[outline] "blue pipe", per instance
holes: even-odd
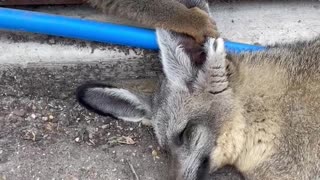
[[[0,29],[4,30],[19,31],[66,37],[67,38],[72,38],[98,42],[129,46],[153,50],[158,50],[159,48],[157,43],[155,31],[153,30],[135,27],[114,24],[74,18],[61,16],[29,11],[12,9],[10,8],[0,8]],[[229,41],[225,43],[227,51],[237,53],[245,51],[257,51],[265,49],[265,47],[232,42]]]

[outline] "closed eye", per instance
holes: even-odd
[[[175,140],[175,144],[178,146],[182,146],[184,143],[185,142],[184,135],[186,131],[186,128],[184,128],[183,131],[182,131],[176,136]]]
[[[186,145],[188,146],[191,140],[194,127],[194,124],[192,123],[188,123],[186,127],[176,136],[175,140],[175,144],[178,146]]]

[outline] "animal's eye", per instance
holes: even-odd
[[[190,141],[192,134],[192,132],[193,128],[191,124],[188,124],[184,129],[184,130],[179,133],[176,137],[175,142],[176,145],[181,146],[184,144],[188,144]]]
[[[176,136],[175,140],[175,144],[178,146],[182,146],[184,143],[184,136],[186,129],[186,128]]]

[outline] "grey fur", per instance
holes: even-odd
[[[245,53],[238,55],[225,55],[222,39],[208,39],[205,45],[202,49],[205,54],[205,62],[200,66],[194,63],[198,56],[194,56],[186,51],[189,38],[166,30],[157,29],[160,46],[162,62],[165,76],[157,92],[147,100],[138,95],[133,98],[128,98],[128,94],[109,94],[111,88],[98,86],[82,87],[78,94],[79,99],[90,105],[89,108],[103,110],[105,114],[110,114],[125,120],[136,119],[138,114],[140,118],[150,119],[160,145],[171,154],[174,167],[173,179],[186,180],[209,179],[209,168],[212,173],[226,165],[232,165],[240,171],[246,179],[280,180],[301,180],[320,179],[320,35],[313,40],[273,46],[264,52],[252,53]],[[113,106],[119,101],[127,103],[125,109]],[[143,109],[145,115],[141,118],[141,113],[127,113],[136,111]],[[111,104],[95,103],[106,98]],[[87,96],[96,91],[100,92],[93,96]],[[109,110],[117,108],[116,112]],[[109,101],[111,95],[113,102]]]
[[[188,57],[184,52],[182,46],[177,44],[180,39],[168,31],[158,30],[160,41],[167,44],[161,44],[163,61],[166,75],[158,92],[154,93],[152,103],[141,107],[151,107],[151,121],[160,145],[171,153],[179,168],[177,175],[181,179],[196,179],[198,166],[209,156],[211,169],[215,170],[226,164],[232,164],[238,168],[247,179],[320,179],[320,124],[319,120],[320,100],[320,38],[310,41],[279,45],[264,52],[231,56],[227,62],[233,67],[227,69],[229,86],[222,91],[212,93],[210,89],[220,87],[209,81],[198,81],[199,73],[206,72],[207,78],[211,78],[207,62],[203,67],[197,68],[185,62]],[[216,163],[211,154],[219,144],[218,140],[222,133],[231,133],[227,130],[223,129],[228,123],[232,123],[237,116],[242,116],[244,121],[244,128],[238,136],[244,138],[244,142],[230,141],[231,150],[231,157],[223,162]],[[242,155],[251,150],[247,148],[267,147],[271,144],[270,148],[265,148],[263,153],[269,155],[257,154]],[[110,96],[105,90],[101,89],[105,94],[97,97],[101,99]],[[89,103],[95,104],[95,98],[86,99]],[[257,159],[250,168],[250,159]],[[127,103],[132,105],[130,110],[136,110],[134,103]],[[119,94],[118,99],[128,99]],[[217,52],[214,52],[212,58],[217,58]],[[113,107],[113,103],[101,105]],[[162,41],[171,38],[176,39],[172,41]],[[197,86],[188,87],[189,82]],[[231,146],[241,147],[239,151]],[[83,97],[89,95],[84,92]],[[121,108],[117,111],[121,114]],[[220,61],[223,56],[219,55]],[[172,62],[164,62],[168,60]],[[146,112],[150,111],[146,108]]]

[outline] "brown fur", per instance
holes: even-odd
[[[87,0],[91,5],[100,9],[105,13],[109,15],[113,15],[125,18],[141,24],[141,25],[153,28],[163,28],[174,31],[187,34],[195,38],[197,42],[203,42],[207,36],[212,37],[217,37],[218,33],[214,21],[212,21],[207,13],[191,4],[186,4],[187,6],[183,4],[176,0]]]
[[[174,179],[193,180],[211,179],[209,170],[214,173],[222,167],[229,165],[236,167],[247,180],[320,180],[320,36],[312,40],[274,46],[265,51],[256,53],[246,53],[239,55],[230,55],[226,59],[221,39],[217,40],[209,39],[203,48],[188,38],[180,34],[157,28],[157,34],[165,77],[160,86],[152,97],[147,97],[122,89],[112,87],[102,84],[87,84],[78,88],[78,100],[86,107],[104,115],[111,115],[123,120],[135,122],[150,119],[160,145],[171,154],[175,169],[171,168]],[[233,177],[242,178],[240,174],[234,172]],[[197,2],[199,8],[203,7],[200,1],[192,1],[188,2]],[[140,17],[153,17],[148,14]],[[158,5],[165,3],[160,0]],[[140,11],[144,13],[149,11]]]

